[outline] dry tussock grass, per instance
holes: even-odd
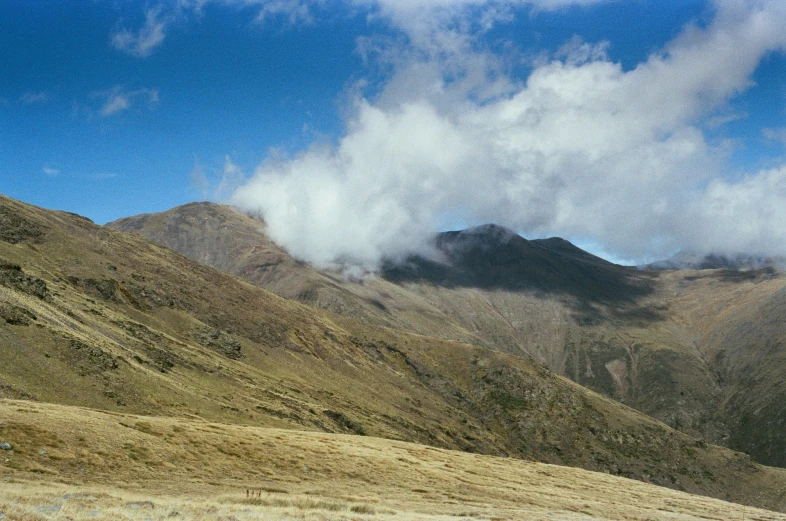
[[[6,483],[0,491],[0,511],[5,519],[19,521],[39,521],[60,520],[83,521],[100,519],[124,521],[160,520],[207,521],[298,520],[317,521],[329,519],[348,520],[386,519],[395,512],[388,511],[376,516],[374,511],[365,512],[363,506],[332,500],[315,499],[305,496],[283,497],[269,494],[252,501],[240,499],[236,496],[217,496],[206,499],[200,494],[173,496],[154,494],[142,494],[119,489],[94,486],[88,487],[67,487],[55,485],[24,483]],[[417,516],[417,520],[438,519],[433,516]]]
[[[303,519],[385,520],[390,519],[511,519],[581,521],[656,521],[733,520],[786,521],[786,516],[658,487],[644,483],[571,468],[527,462],[511,458],[489,457],[376,438],[228,425],[180,419],[111,414],[94,410],[0,399],[0,415],[3,419],[2,435],[14,444],[14,454],[2,454],[9,462],[0,461],[0,510],[6,518],[23,521],[109,519],[125,520],[162,519],[200,520]],[[49,457],[49,451],[59,451],[56,459]]]

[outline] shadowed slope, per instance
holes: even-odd
[[[414,256],[402,265],[389,264],[383,268],[383,276],[398,283],[418,282],[447,287],[469,287],[487,290],[530,291],[574,297],[582,302],[631,303],[652,291],[651,281],[636,270],[614,265],[588,253],[559,238],[529,241],[502,226],[486,225],[466,230],[440,233],[436,238],[435,245],[445,258],[437,261]]]

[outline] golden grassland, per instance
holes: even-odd
[[[315,520],[338,519],[353,520],[424,519],[609,521],[714,520],[786,520],[786,515],[707,498],[595,472],[500,457],[478,455],[379,438],[211,423],[197,420],[139,416],[18,400],[0,400],[0,438],[13,444],[13,450],[0,453],[0,511],[6,519],[23,521],[109,519],[123,520],[162,519],[203,520]]]

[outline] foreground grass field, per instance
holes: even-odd
[[[786,520],[786,516],[599,473],[505,458],[476,455],[378,438],[218,424],[195,420],[128,415],[17,400],[0,400],[0,438],[14,447],[0,453],[0,519],[27,521],[52,520],[253,520],[311,520],[466,519],[595,521],[604,520]]]

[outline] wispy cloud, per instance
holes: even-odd
[[[146,103],[148,109],[153,110],[157,105],[159,101],[158,90],[145,88],[130,91],[121,86],[116,86],[106,91],[96,91],[90,94],[92,97],[104,100],[100,110],[102,116],[107,117],[129,109],[136,103]]]
[[[48,176],[53,177],[59,175],[60,171],[60,170],[45,165],[42,169],[42,172]]]
[[[780,142],[786,146],[786,127],[779,128],[766,128],[762,129],[762,134],[766,139]]]
[[[246,177],[241,167],[233,162],[232,158],[228,155],[225,155],[222,165],[210,165],[206,167],[195,159],[192,169],[189,174],[189,183],[191,187],[198,191],[203,198],[218,201],[225,201],[246,181]]]
[[[34,92],[30,91],[23,94],[19,99],[22,102],[26,104],[42,104],[47,103],[50,99],[50,95],[43,91],[38,92]]]
[[[145,25],[135,32],[126,28],[119,29],[111,34],[111,44],[118,50],[126,53],[132,56],[143,58],[150,56],[155,49],[162,44],[166,36],[165,31],[167,24],[166,18],[162,16],[162,8],[160,7],[151,8],[146,11],[146,18]]]
[[[130,107],[130,100],[128,95],[120,92],[115,92],[108,97],[101,109],[101,116],[108,116],[124,110]]]
[[[294,0],[269,0],[261,2],[261,6],[255,21],[262,23],[272,18],[283,18],[291,25],[299,25],[303,24],[308,25],[313,24],[315,20],[312,10],[313,5],[319,3],[314,1]],[[252,4],[258,2],[248,2]]]
[[[204,167],[199,162],[195,160],[194,166],[190,174],[190,185],[194,188],[199,191],[203,199],[207,199],[210,187],[210,184],[207,178]]]
[[[225,199],[238,189],[245,180],[245,176],[242,170],[239,166],[232,162],[231,158],[227,155],[225,158],[221,179],[215,191],[215,197],[220,200]]]

